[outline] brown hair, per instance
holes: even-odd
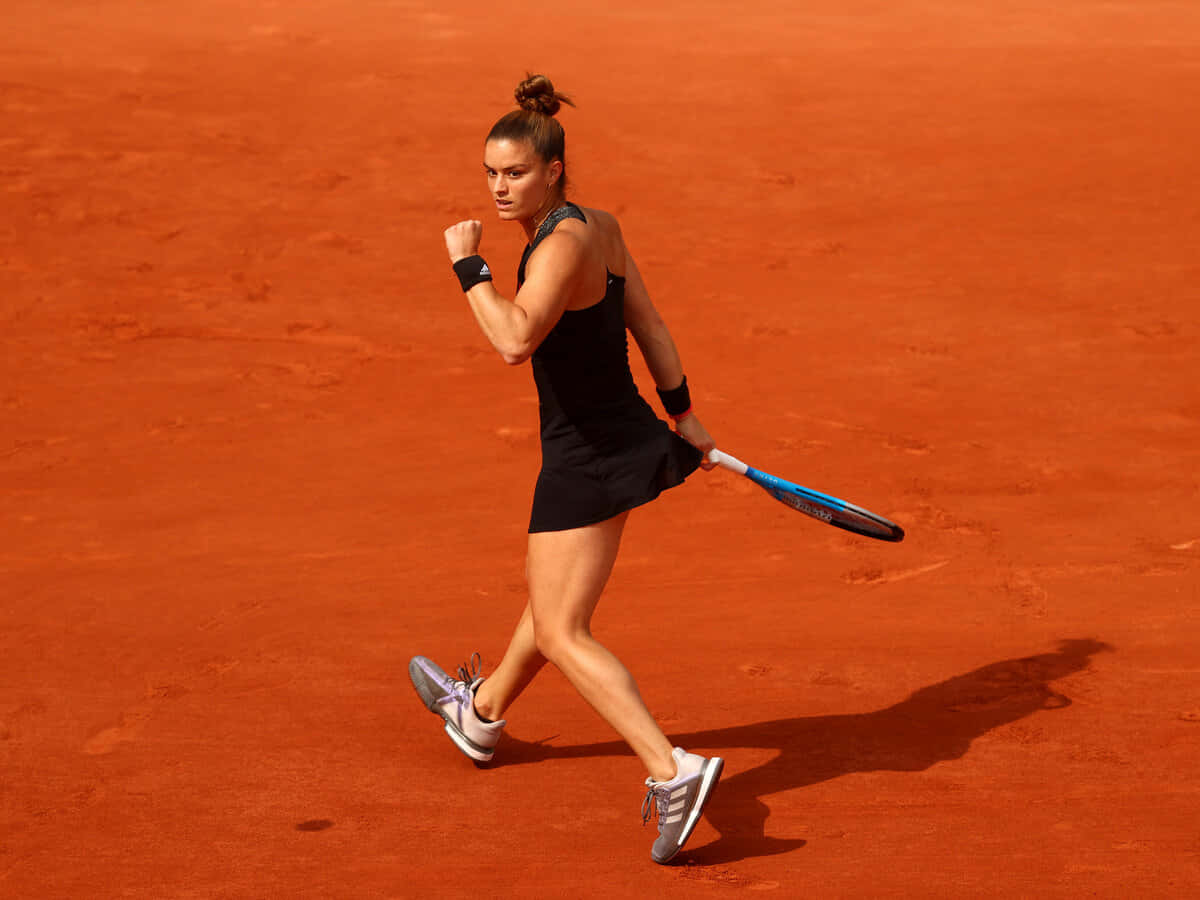
[[[530,144],[538,155],[547,163],[557,159],[563,162],[564,170],[559,180],[560,191],[566,190],[565,156],[565,133],[561,125],[554,117],[563,103],[574,106],[570,98],[556,91],[550,79],[543,75],[530,74],[515,88],[514,95],[519,109],[511,111],[496,122],[487,136],[487,141],[498,140],[524,141]]]

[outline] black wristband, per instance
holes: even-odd
[[[464,292],[468,291],[479,283],[492,281],[492,275],[486,263],[480,255],[473,255],[459,260],[453,263],[453,269]]]
[[[686,377],[685,375],[680,385],[673,389],[666,391],[655,388],[668,416],[679,417],[686,413],[692,406]]]

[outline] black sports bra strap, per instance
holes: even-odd
[[[530,246],[534,250],[542,240],[553,232],[559,223],[568,218],[574,218],[586,222],[586,218],[581,209],[570,201],[550,212],[540,225]]]
[[[527,246],[523,254],[518,271],[518,285],[524,284],[526,264],[531,254],[543,240],[553,232],[559,223],[568,218],[573,218],[587,223],[587,218],[578,206],[568,201],[565,205],[551,211],[539,227],[532,242]]]

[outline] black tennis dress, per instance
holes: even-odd
[[[566,311],[532,355],[531,363],[539,400],[542,467],[535,486],[529,532],[561,531],[600,522],[655,499],[663,490],[679,484],[700,465],[702,454],[662,422],[638,393],[629,365],[624,309],[624,278],[608,273],[605,297],[587,308]],[[524,281],[526,264],[531,254],[564,218],[587,221],[580,207],[569,203],[550,214],[524,252],[518,272],[518,288]]]

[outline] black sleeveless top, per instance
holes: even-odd
[[[653,499],[663,490],[681,483],[699,465],[701,454],[661,422],[639,394],[629,366],[627,333],[624,318],[624,278],[608,272],[604,297],[589,307],[566,311],[532,355],[531,364],[539,399],[542,469],[535,489],[530,531],[554,531],[594,524]],[[550,213],[525,251],[518,272],[518,287],[524,283],[526,263],[539,244],[567,217],[587,221],[580,207],[570,203]]]

